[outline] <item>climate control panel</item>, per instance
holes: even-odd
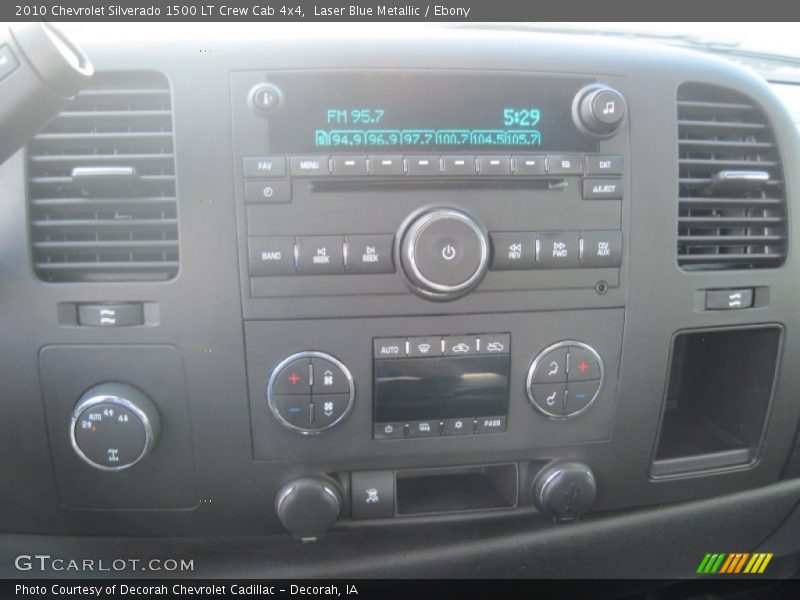
[[[577,341],[561,341],[548,347],[535,358],[528,372],[526,383],[528,397],[534,407],[546,416],[557,419],[573,417],[587,410],[598,396],[604,380],[604,367],[602,359],[595,349],[585,343]]]
[[[271,374],[267,388],[267,400],[269,408],[277,420],[286,427],[304,435],[316,434],[333,427],[347,417],[351,409],[355,395],[355,385],[349,369],[340,361],[329,354],[312,351],[306,351],[291,355],[282,361]]]

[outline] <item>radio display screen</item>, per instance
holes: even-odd
[[[573,122],[571,114],[572,99],[577,91],[592,80],[571,77],[500,74],[399,72],[341,72],[275,73],[267,79],[282,90],[283,102],[268,120],[268,139],[270,151],[280,153],[412,153],[473,151],[478,152],[508,151],[525,152],[551,151],[592,152],[597,150],[597,143],[581,133]]]
[[[510,355],[428,358],[408,358],[375,360],[374,422],[389,422],[506,415],[508,410]]]

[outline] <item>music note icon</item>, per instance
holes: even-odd
[[[606,115],[615,113],[615,103],[614,101],[610,101],[608,102],[607,102],[602,112]]]

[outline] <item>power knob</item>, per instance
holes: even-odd
[[[284,485],[277,494],[275,502],[275,510],[279,519],[286,529],[300,539],[305,540],[316,539],[331,528],[339,516],[342,506],[342,499],[339,486],[327,476],[316,476],[299,478]]]
[[[439,208],[412,215],[400,230],[399,257],[404,273],[415,292],[424,297],[435,300],[451,300],[464,295],[477,286],[488,269],[489,253],[489,243],[486,231],[476,219],[462,211],[450,208]]]
[[[626,100],[619,91],[602,84],[591,84],[578,91],[573,101],[572,110],[573,119],[577,127],[583,132],[593,137],[603,138],[612,136],[622,125],[627,109]]]
[[[596,482],[592,470],[586,465],[576,462],[567,462],[548,467],[538,474],[533,482],[531,492],[535,505],[543,512],[559,520],[570,520],[578,517],[591,507],[596,496]]]

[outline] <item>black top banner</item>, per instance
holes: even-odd
[[[370,0],[5,0],[0,3],[0,18],[5,21],[109,21],[132,22],[160,21],[253,22],[337,22],[342,21],[379,22],[481,22],[602,21],[792,21],[800,19],[800,3],[784,0],[674,0],[668,2],[653,0],[570,0],[566,2],[535,0],[402,0],[386,2]]]

